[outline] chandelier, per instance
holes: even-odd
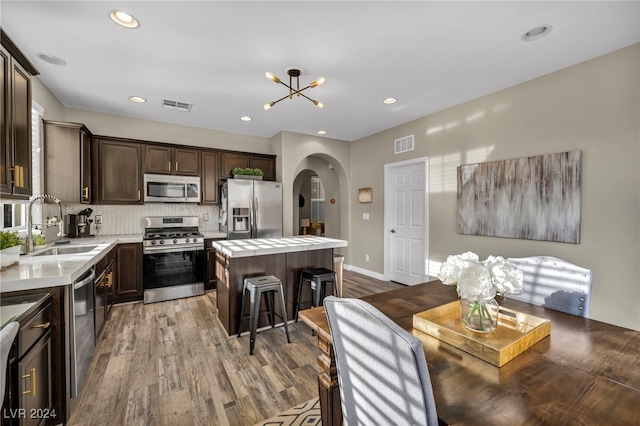
[[[325,82],[325,77],[320,77],[304,88],[300,89],[299,78],[302,72],[298,69],[290,68],[286,70],[286,71],[289,76],[289,84],[284,83],[281,79],[269,72],[265,74],[267,78],[275,82],[283,85],[289,88],[289,94],[275,101],[270,102],[264,105],[264,111],[268,110],[277,103],[287,98],[292,99],[294,95],[297,96],[302,96],[307,99],[320,108],[324,106],[321,102],[310,98],[304,94],[302,92],[310,88],[313,88]],[[296,87],[294,88],[294,78]]]

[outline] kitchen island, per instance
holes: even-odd
[[[292,237],[215,241],[211,244],[216,250],[216,276],[218,280],[217,293],[217,305],[219,319],[229,335],[238,334],[238,323],[244,282],[244,278],[266,275],[274,275],[282,280],[288,319],[294,319],[297,297],[299,273],[304,269],[321,267],[333,269],[335,248],[347,247],[348,243],[344,240],[312,236],[296,236]],[[302,302],[310,305],[311,293],[307,285],[302,293]],[[260,327],[268,324],[266,317],[259,322]],[[277,305],[275,311],[280,312]]]

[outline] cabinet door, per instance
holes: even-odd
[[[221,155],[221,163],[220,178],[229,178],[233,177],[231,173],[232,169],[236,167],[240,167],[244,168],[248,167],[249,162],[247,154],[224,152]]]
[[[146,145],[145,148],[145,173],[168,174],[172,174],[172,161],[171,148],[169,147]]]
[[[0,159],[1,163],[0,184],[0,194],[9,196],[12,192],[12,187],[10,183],[12,179],[12,173],[10,170],[13,166],[13,161],[11,157],[10,140],[10,113],[11,109],[10,84],[9,80],[10,74],[10,56],[4,49],[0,49],[0,103],[3,107],[0,111]]]
[[[140,171],[140,158],[141,148],[140,144],[107,140],[99,140],[99,184],[100,204],[143,204],[142,197],[142,177]]]
[[[92,203],[91,166],[91,138],[85,131],[81,130],[80,133],[80,149],[81,153],[80,168],[80,181],[81,193],[80,197],[81,203]]]
[[[206,251],[207,268],[205,276],[205,290],[216,289],[216,285],[217,281],[216,276],[216,250],[212,248],[207,248]],[[211,240],[205,240],[205,247],[211,247]]]
[[[261,169],[264,173],[263,180],[276,181],[276,159],[273,157],[251,156],[249,157],[250,163],[249,167],[253,168],[257,168]]]
[[[218,153],[209,151],[204,151],[201,153],[202,159],[202,171],[201,175],[202,197],[202,204],[217,204],[218,202],[219,183],[218,162]]]
[[[83,156],[82,150],[83,146],[80,140],[80,128],[66,123],[44,121],[44,193],[57,197],[64,203],[78,203],[83,201],[81,185],[81,163]]]
[[[199,167],[199,150],[190,149],[174,148],[174,168],[175,174],[182,175],[187,175],[198,176],[200,168]]]
[[[29,73],[20,66],[16,61],[12,61],[12,83],[13,89],[12,94],[13,114],[11,127],[13,132],[13,148],[14,168],[19,167],[19,173],[14,172],[14,176],[13,193],[16,198],[28,198],[32,195],[31,158],[31,102],[31,82]]]
[[[129,243],[127,244],[121,244],[117,246],[115,282],[115,302],[119,303],[142,300],[143,296],[142,275],[142,243]]]
[[[25,416],[21,416],[19,424],[28,426],[35,425],[42,423],[49,423],[51,418],[47,421],[45,417],[55,415],[52,411],[51,348],[51,336],[50,333],[33,347],[29,351],[18,363],[18,395],[20,399],[19,406],[26,410]]]

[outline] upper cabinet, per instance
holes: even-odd
[[[276,178],[276,156],[263,154],[254,154],[238,152],[221,152],[220,157],[221,170],[220,171],[220,178],[223,179],[232,178],[233,176],[231,172],[235,167],[248,168],[259,168],[264,172],[263,180],[269,180],[274,181]]]
[[[94,183],[94,193],[98,195],[97,203],[106,204],[143,204],[143,185],[140,159],[143,148],[141,144],[122,140],[100,137],[93,141],[93,165],[97,172],[98,181]]]
[[[185,148],[157,145],[145,145],[144,164],[144,173],[164,174],[187,175],[198,176],[200,171],[199,164],[200,152],[196,149]]]
[[[210,150],[203,150],[201,153],[202,162],[201,177],[202,204],[218,204],[219,176],[218,152]]]
[[[84,125],[75,123],[67,123],[48,121],[44,121],[44,173],[45,193],[56,197],[66,203],[92,203],[91,166],[91,133]]]
[[[28,199],[32,194],[31,159],[31,111],[32,95],[31,76],[39,73],[29,62],[4,32],[0,30],[1,47],[0,52],[1,79],[0,90],[0,131],[1,135],[0,150],[1,155],[0,166],[0,194],[2,198],[23,199]]]

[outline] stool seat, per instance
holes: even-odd
[[[332,289],[335,296],[337,289],[336,287],[337,281],[335,272],[330,269],[322,267],[314,268],[305,269],[300,272],[297,301],[296,308],[295,321],[298,322],[298,313],[300,309],[302,288],[305,281],[309,281],[312,292],[312,307],[320,306],[324,297],[326,287],[324,283],[329,282],[333,284]]]
[[[281,306],[281,316],[279,315],[283,321],[288,343],[291,343],[288,329],[286,309],[282,281],[278,278],[272,275],[245,278],[244,283],[242,301],[238,329],[238,337],[240,337],[242,332],[242,325],[245,315],[246,296],[249,292],[250,300],[250,312],[249,316],[250,322],[250,355],[253,355],[254,351],[261,297],[264,293],[266,297],[267,306],[270,323],[273,329],[275,325],[274,293],[278,293]]]

